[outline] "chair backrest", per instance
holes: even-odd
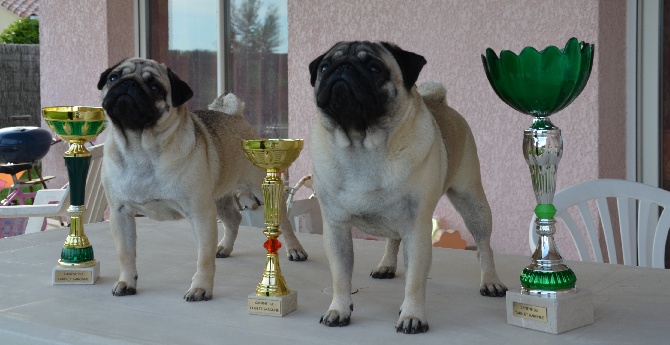
[[[610,263],[617,263],[614,230],[608,206],[607,198],[615,198],[616,202],[623,260],[625,265],[636,265],[650,267],[664,268],[665,247],[670,227],[670,192],[644,184],[625,180],[601,179],[577,184],[556,192],[553,203],[557,210],[556,218],[560,218],[566,226],[575,243],[581,260],[591,262],[591,257],[584,237],[578,224],[568,211],[574,205],[582,218],[582,223],[592,247],[594,256],[596,262],[604,262],[597,231],[596,224],[601,224]],[[529,243],[531,250],[535,250],[538,237],[535,230],[535,216],[533,216],[529,228]],[[594,200],[598,211],[594,218],[588,204],[589,200]]]
[[[29,217],[26,226],[25,233],[32,233],[44,230],[45,222],[45,217],[64,215],[69,205],[69,185],[67,185],[61,189],[43,189],[38,191],[32,205],[28,206],[22,206],[25,208],[30,207],[34,207],[34,213],[39,215]],[[19,207],[17,206],[9,206],[12,207]]]
[[[85,194],[86,211],[83,220],[84,224],[98,222],[102,221],[104,218],[104,213],[107,206],[107,201],[104,189],[101,183],[101,174],[104,145],[104,143],[87,148],[91,154],[91,159],[87,176]]]
[[[293,200],[292,199],[289,216],[289,220],[295,232],[302,232],[316,234],[323,234],[323,223],[322,216],[319,204],[317,198],[309,198],[311,199]]]

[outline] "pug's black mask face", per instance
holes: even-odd
[[[162,116],[170,111],[170,106],[167,101],[168,92],[167,87],[172,87],[172,106],[179,106],[192,97],[192,92],[189,86],[175,75],[171,70],[167,69],[169,85],[164,85],[158,75],[161,66],[153,61],[135,60],[125,60],[103,72],[97,87],[102,90],[106,85],[107,92],[103,100],[102,105],[113,124],[124,130],[142,130],[153,127]]]
[[[326,53],[316,59],[310,64],[311,82],[314,87],[319,80],[315,90],[316,104],[321,110],[347,132],[352,131],[364,131],[369,127],[374,125],[384,116],[388,113],[388,106],[391,99],[397,96],[398,90],[391,79],[393,66],[387,66],[381,57],[391,54],[398,63],[397,67],[403,75],[404,85],[409,91],[413,85],[425,61],[422,57],[413,53],[403,51],[396,46],[386,43],[365,42],[342,42],[337,44]],[[404,61],[406,56],[402,54],[411,54],[409,61]],[[407,77],[403,67],[408,70]]]
[[[358,131],[365,131],[367,127],[375,124],[380,117],[384,116],[389,98],[388,90],[383,89],[384,85],[390,81],[390,72],[381,60],[378,46],[356,43],[342,43],[332,48],[316,67],[319,80],[319,84],[315,92],[317,106],[347,132],[351,130]]]
[[[154,93],[148,92],[133,78],[125,78],[114,85],[107,93],[102,105],[112,121],[121,128],[132,130],[141,130],[154,126],[162,114],[156,106],[156,100],[165,100],[165,90],[154,82],[152,88],[156,90]]]

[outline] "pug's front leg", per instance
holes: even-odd
[[[346,326],[350,323],[351,313],[353,310],[353,303],[351,295],[353,260],[353,244],[351,234],[351,229],[341,225],[332,227],[326,222],[324,222],[324,237],[326,253],[328,258],[332,276],[333,284],[333,298],[330,306],[328,310],[320,319],[320,323],[331,327],[340,326],[338,327]]]
[[[201,206],[196,213],[191,213],[189,219],[195,237],[198,255],[197,260],[197,270],[193,277],[191,286],[184,296],[185,301],[206,301],[211,299],[213,290],[215,267],[215,262],[217,247],[217,240],[218,234],[216,220],[216,212],[213,204],[208,207]]]
[[[136,252],[136,224],[133,212],[123,205],[111,205],[110,210],[110,229],[114,240],[120,267],[120,275],[118,280],[111,291],[114,296],[135,295],[137,283]]]
[[[415,230],[403,238],[403,252],[405,260],[406,272],[405,298],[401,306],[400,315],[396,327],[396,331],[408,334],[413,334],[427,332],[429,328],[425,313],[425,304],[426,282],[430,268],[432,253],[432,244],[430,238],[430,223],[421,221]],[[421,219],[431,219],[429,215]]]

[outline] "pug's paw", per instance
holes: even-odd
[[[207,301],[211,299],[212,297],[212,293],[203,288],[190,288],[184,296],[185,301]]]
[[[480,287],[480,293],[482,296],[497,297],[503,297],[506,295],[507,287],[503,284],[499,282],[488,282],[486,283],[482,283]]]
[[[414,317],[403,317],[402,314],[396,326],[396,331],[400,333],[411,334],[424,333],[428,331],[429,327],[427,321]]]
[[[418,303],[412,299],[406,299],[400,309],[398,322],[396,324],[396,331],[399,333],[411,334],[424,333],[428,331],[429,327],[425,314],[423,303]]]
[[[126,282],[122,281],[118,281],[114,286],[112,290],[112,294],[115,296],[120,296],[135,295],[136,293],[136,288],[133,286],[129,286]]]
[[[287,256],[290,261],[306,261],[308,256],[308,255],[305,250],[301,247],[294,249],[287,249]]]
[[[349,325],[351,318],[351,312],[346,312],[342,313],[335,310],[330,310],[320,318],[320,323],[326,326],[333,327],[343,327]]]
[[[377,279],[391,279],[395,277],[395,275],[396,267],[392,266],[380,266],[376,268],[370,273],[370,277]]]
[[[233,249],[232,247],[225,248],[222,246],[218,246],[217,248],[216,257],[219,258],[224,258],[229,257]]]

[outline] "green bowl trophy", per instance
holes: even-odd
[[[589,78],[593,62],[594,46],[571,37],[563,50],[551,45],[540,52],[532,47],[525,47],[518,56],[511,51],[503,50],[499,58],[492,49],[488,48],[482,58],[485,71],[491,86],[500,99],[517,111],[534,117],[532,125],[524,131],[523,148],[524,156],[529,166],[537,204],[535,211],[537,217],[536,230],[539,236],[537,247],[532,256],[531,264],[521,272],[521,286],[520,293],[509,291],[506,298],[508,323],[518,326],[556,334],[593,323],[593,307],[590,293],[576,288],[576,277],[573,271],[565,265],[554,241],[556,209],[553,205],[556,183],[556,173],[563,149],[561,130],[550,121],[549,116],[568,106],[583,90]]]
[[[263,247],[267,250],[265,268],[262,279],[257,286],[255,294],[248,295],[248,310],[250,314],[278,316],[283,316],[297,309],[297,292],[288,288],[280,270],[278,251],[281,247],[281,243],[277,239],[282,233],[279,228],[281,218],[280,207],[285,207],[283,195],[285,190],[284,182],[279,174],[288,168],[299,155],[303,145],[303,139],[261,139],[257,140],[242,140],[242,147],[248,159],[256,166],[266,171],[266,176],[262,183],[262,188],[264,204],[264,221],[266,229],[263,233],[268,238]]]
[[[85,188],[91,153],[85,148],[84,144],[93,139],[105,129],[105,114],[103,108],[97,107],[67,106],[42,108],[42,114],[48,126],[62,139],[70,143],[69,150],[65,152],[64,160],[68,171],[70,194],[70,205],[67,211],[70,217],[70,232],[61,251],[61,257],[52,274],[53,284],[94,284],[99,275],[100,263],[95,260],[92,246],[84,232],[83,217],[86,210],[85,203]]]

